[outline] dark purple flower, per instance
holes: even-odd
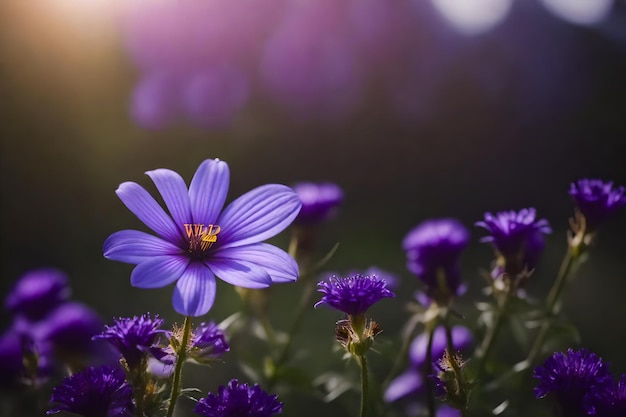
[[[224,161],[208,159],[201,164],[195,174],[188,189],[183,179],[174,171],[163,169],[145,172],[154,182],[169,211],[169,215],[144,188],[133,182],[126,182],[120,185],[116,192],[125,205],[142,221],[160,236],[154,236],[137,230],[124,230],[113,234],[104,242],[104,257],[137,265],[131,275],[131,285],[141,288],[159,288],[176,282],[173,298],[173,306],[179,313],[189,316],[201,316],[209,311],[215,299],[216,287],[215,275],[230,284],[248,288],[264,288],[273,283],[294,281],[298,275],[298,265],[286,252],[272,245],[260,243],[285,229],[296,218],[301,205],[300,200],[292,189],[283,185],[272,184],[259,187],[245,194],[223,209],[229,185],[229,168]]]
[[[52,407],[46,414],[50,415],[65,411],[87,417],[118,417],[131,416],[133,408],[132,399],[132,387],[126,382],[124,372],[120,369],[107,366],[97,367],[91,367],[67,377],[57,386],[53,390],[51,401]]]
[[[260,388],[258,383],[251,387],[245,383],[240,385],[237,379],[232,379],[227,385],[220,387],[217,394],[209,393],[206,397],[199,400],[194,410],[195,413],[206,417],[269,417],[276,414],[282,413],[283,408],[283,404],[279,402],[276,395],[270,395]]]
[[[0,336],[0,387],[7,388],[17,385],[18,380],[23,376],[24,371],[23,360],[23,356],[21,344],[21,337],[19,333],[9,330]]]
[[[542,398],[550,394],[561,408],[561,415],[571,417],[587,415],[584,403],[585,395],[597,390],[609,389],[613,383],[608,367],[600,357],[584,349],[577,351],[569,349],[566,353],[556,352],[541,365],[534,369],[533,376],[539,380],[538,385],[534,390],[537,398]]]
[[[329,277],[327,282],[322,282],[318,283],[318,291],[324,294],[321,300],[315,304],[315,308],[322,304],[326,304],[349,315],[356,316],[363,314],[374,304],[386,297],[395,297],[394,293],[387,289],[385,281],[374,276],[356,274],[351,276],[343,277],[334,276]]]
[[[318,224],[324,221],[330,217],[335,209],[343,202],[343,191],[338,185],[331,183],[318,183],[304,182],[295,185],[293,188],[302,202],[302,207],[296,219],[296,223],[311,225]]]
[[[482,238],[480,242],[490,242],[505,262],[501,265],[503,271],[515,276],[523,271],[525,267],[532,270],[544,246],[544,235],[552,232],[546,219],[537,220],[535,208],[527,208],[516,212],[511,210],[500,212],[495,215],[485,212],[484,221],[477,222],[475,226],[484,227],[490,234]]]
[[[105,326],[104,332],[93,337],[93,339],[102,339],[107,341],[116,348],[125,360],[127,365],[130,369],[134,369],[140,365],[142,359],[146,358],[148,353],[152,353],[159,360],[164,354],[155,344],[159,335],[165,331],[159,329],[163,323],[163,319],[161,319],[156,315],[153,319],[149,314],[145,314],[138,317],[114,319],[114,324],[110,326]]]
[[[622,186],[614,186],[612,182],[607,182],[597,179],[581,179],[571,184],[569,193],[586,222],[586,231],[591,232],[595,231],[599,225],[610,218],[620,209],[626,205],[626,189]]]
[[[594,389],[587,397],[587,411],[589,415],[600,417],[621,417],[626,416],[626,374],[622,374],[619,382],[611,384],[610,388],[604,387]]]
[[[384,395],[385,401],[392,402],[406,396],[420,391],[424,386],[423,373],[423,369],[427,359],[428,336],[425,332],[415,338],[411,344],[409,351],[410,366],[409,369],[397,377],[391,382]],[[451,330],[453,345],[457,351],[463,351],[468,349],[473,343],[473,335],[465,326],[454,326]],[[431,357],[434,363],[442,357],[447,346],[447,342],[445,330],[444,326],[439,326],[434,331]]]
[[[229,351],[230,347],[225,338],[224,332],[213,322],[205,323],[203,321],[193,333],[192,344],[192,351],[190,355],[191,358],[199,362],[206,362],[218,357],[224,353]]]
[[[5,300],[5,308],[15,314],[23,315],[30,320],[38,320],[42,318],[58,305],[69,298],[71,291],[68,285],[67,278],[63,272],[52,269],[42,269],[30,271],[22,276],[17,282]]]
[[[69,355],[69,359],[80,355],[94,352],[94,346],[90,339],[101,331],[103,323],[97,314],[90,307],[78,302],[66,302],[57,307],[41,320],[33,321],[21,316],[16,317],[12,327],[20,334],[33,339],[37,344],[50,343],[56,348],[57,352]]]
[[[438,275],[443,274],[447,287],[447,292],[454,296],[458,294],[460,283],[460,272],[458,263],[460,255],[469,242],[469,232],[461,223],[454,219],[435,219],[424,221],[409,232],[403,241],[403,247],[407,256],[407,267],[413,273],[426,285],[428,295],[436,298],[440,295],[448,298],[444,294],[440,294],[440,285],[438,281]]]

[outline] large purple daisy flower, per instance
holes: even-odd
[[[176,282],[173,298],[175,311],[188,316],[201,316],[209,311],[215,299],[216,284],[215,275],[233,285],[249,288],[265,288],[272,283],[294,281],[298,274],[297,264],[287,253],[269,244],[259,243],[285,229],[296,217],[302,205],[293,189],[283,185],[273,184],[261,186],[243,195],[222,210],[229,187],[229,169],[226,163],[217,159],[203,161],[196,172],[188,190],[184,181],[176,172],[166,169],[145,172],[153,180],[169,211],[169,216],[144,188],[133,182],[122,183],[116,191],[123,203],[143,222],[156,233],[159,237],[135,230],[124,230],[113,234],[104,243],[104,257],[137,265],[131,273],[131,285],[141,288],[159,288]]]

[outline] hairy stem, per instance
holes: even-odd
[[[360,413],[360,417],[366,417],[367,413],[368,395],[369,388],[368,381],[368,369],[367,360],[365,354],[358,356],[358,362],[360,367],[361,373],[361,392]]]
[[[183,332],[179,350],[177,353],[177,359],[174,372],[169,405],[167,413],[167,417],[173,417],[175,406],[182,389],[182,374],[183,366],[187,356],[187,350],[191,333],[191,318],[187,316],[184,321]]]
[[[463,417],[467,417],[469,408],[468,399],[469,397],[466,391],[466,387],[464,377],[458,363],[454,357],[455,353],[450,322],[449,319],[449,313],[446,313],[444,320],[444,323],[446,335],[447,348],[448,354],[452,356],[450,363],[453,369],[459,388],[461,397],[465,398],[465,403],[461,411]]]

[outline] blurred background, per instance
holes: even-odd
[[[492,258],[491,248],[478,242],[481,232],[472,226],[485,212],[534,207],[555,229],[528,292],[542,298],[552,283],[565,249],[567,219],[574,211],[567,192],[571,181],[587,176],[626,183],[626,2],[619,0],[410,0],[158,1],[52,0],[43,2],[6,1],[0,2],[0,159],[2,254],[0,293],[5,295],[15,280],[27,270],[48,265],[69,273],[74,298],[90,305],[108,322],[111,317],[153,312],[180,323],[171,306],[171,288],[140,290],[129,286],[130,266],[103,259],[102,243],[109,234],[122,229],[146,229],[120,202],[114,192],[121,182],[133,180],[156,192],[144,171],[161,167],[173,168],[189,181],[201,160],[217,157],[228,162],[231,170],[230,200],[254,187],[271,182],[290,184],[305,180],[337,182],[345,191],[345,201],[336,219],[325,225],[319,244],[320,255],[340,241],[340,249],[327,267],[340,272],[376,265],[401,277],[398,299],[384,301],[374,313],[392,341],[408,316],[403,307],[420,285],[406,270],[401,241],[410,229],[427,218],[456,216],[472,231],[473,241],[461,260],[469,291],[458,307],[473,325],[473,302],[481,297],[480,269],[487,269]],[[602,228],[591,257],[567,290],[564,311],[580,330],[582,344],[611,362],[616,373],[625,371],[626,213]],[[333,345],[333,326],[338,314],[321,308],[308,316],[299,344],[308,347],[307,363],[317,366],[315,339],[324,353]],[[221,285],[210,318],[220,321],[242,306],[231,286]],[[275,288],[272,315],[278,328],[286,328],[294,299],[279,296],[287,289]],[[214,366],[211,376],[199,383],[204,390],[226,382],[236,370],[231,364]],[[272,242],[286,249],[287,231]],[[2,315],[3,328],[9,325],[9,315]]]

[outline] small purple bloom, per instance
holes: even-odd
[[[152,353],[158,360],[166,354],[154,345],[159,335],[165,331],[159,329],[163,323],[163,319],[161,319],[156,315],[153,319],[149,314],[145,314],[138,317],[114,319],[114,324],[110,326],[105,326],[104,332],[93,337],[93,339],[102,339],[107,341],[116,348],[125,360],[127,365],[130,369],[134,369],[138,367],[143,359],[147,357],[148,352]]]
[[[132,399],[132,387],[126,382],[124,371],[108,366],[97,367],[91,367],[67,377],[57,386],[53,390],[51,402],[54,406],[46,413],[49,415],[64,411],[77,414],[86,417],[120,417],[131,416],[133,408]]]
[[[9,330],[0,336],[0,387],[5,388],[11,387],[17,385],[19,378],[23,376],[24,369],[23,362],[23,357],[21,345],[21,336],[15,331]]]
[[[407,267],[413,273],[427,286],[427,292],[430,297],[436,297],[440,291],[438,279],[438,274],[443,274],[446,281],[447,289],[453,296],[458,294],[460,284],[459,256],[469,242],[469,232],[460,222],[454,219],[434,219],[424,221],[409,232],[403,241],[403,247],[407,256]]]
[[[526,267],[531,269],[537,261],[545,243],[543,235],[551,233],[551,229],[547,220],[543,219],[537,221],[535,208],[527,208],[516,212],[511,210],[500,212],[495,215],[485,212],[484,221],[477,222],[475,226],[484,227],[490,234],[482,238],[480,242],[489,242],[504,259],[505,263],[503,267],[505,272],[515,275],[519,274]]]
[[[622,186],[614,186],[612,182],[607,182],[597,179],[580,179],[570,185],[570,189],[569,193],[581,214],[585,217],[586,225],[586,231],[591,232],[595,231],[599,225],[610,218],[620,209],[626,205],[626,189]]]
[[[551,394],[559,405],[564,416],[582,416],[587,415],[584,402],[586,395],[597,390],[610,389],[613,380],[607,366],[600,357],[584,349],[577,351],[570,349],[565,353],[556,352],[541,365],[535,368],[533,376],[540,381],[534,390],[538,399]]]
[[[343,191],[338,185],[331,183],[318,183],[304,182],[295,185],[293,188],[302,202],[302,207],[295,222],[301,224],[313,225],[318,224],[326,220],[332,215],[334,211],[343,201]]]
[[[328,278],[328,282],[322,282],[318,283],[318,292],[325,294],[320,301],[315,304],[315,308],[322,304],[326,304],[349,315],[356,316],[363,314],[374,304],[386,297],[395,297],[394,293],[387,289],[385,281],[374,276],[356,274],[345,277],[338,277],[334,275]]]
[[[298,265],[286,252],[262,241],[275,235],[287,227],[297,217],[301,204],[295,192],[287,186],[275,184],[261,186],[245,194],[223,209],[229,186],[229,167],[224,161],[208,159],[201,164],[195,174],[188,189],[183,179],[174,171],[163,169],[145,172],[155,183],[169,211],[169,215],[144,188],[133,182],[126,182],[120,185],[116,192],[125,205],[142,221],[160,236],[154,236],[137,230],[124,230],[113,234],[104,242],[104,256],[110,259],[137,265],[131,274],[131,285],[141,288],[159,288],[176,282],[172,303],[176,311],[187,316],[201,316],[209,311],[215,299],[216,287],[215,276],[233,285],[249,288],[264,288],[273,283],[295,281],[298,275]]]
[[[69,298],[71,291],[68,285],[67,278],[63,272],[52,269],[42,269],[31,271],[22,276],[14,286],[12,290],[5,299],[5,308],[15,314],[22,315],[30,320],[38,320],[42,318],[58,305]]]
[[[224,353],[229,351],[230,347],[225,338],[224,332],[213,322],[205,323],[203,321],[193,333],[191,357],[199,362],[205,362],[218,357]]]
[[[603,387],[593,390],[587,397],[587,411],[589,415],[600,417],[621,417],[626,416],[626,374],[622,374],[619,382],[611,384],[609,388]]]
[[[44,340],[52,342],[55,346],[59,347],[68,352],[81,353],[92,352],[93,346],[90,339],[101,330],[103,323],[99,316],[90,307],[78,302],[68,302],[61,305],[54,310],[43,320],[36,323],[33,327],[32,332],[36,340]]]
[[[209,393],[206,397],[199,400],[194,410],[195,413],[206,417],[269,417],[276,414],[282,413],[283,408],[283,404],[279,402],[276,395],[270,395],[260,388],[258,384],[254,384],[251,388],[247,383],[239,384],[238,379],[232,379],[227,385],[220,387],[217,394]]]
[[[390,384],[384,395],[385,401],[392,402],[406,396],[420,391],[424,387],[423,372],[423,368],[427,360],[428,334],[422,333],[413,340],[409,349],[410,368],[406,371],[394,379]],[[463,326],[454,326],[451,330],[453,345],[457,351],[463,351],[468,349],[473,343],[473,336],[469,329]],[[444,326],[438,326],[434,332],[431,358],[435,362],[440,359],[443,355],[447,346],[447,342],[445,330]]]

